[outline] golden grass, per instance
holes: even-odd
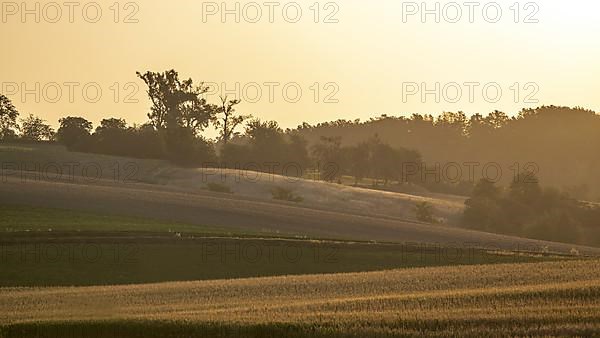
[[[366,335],[391,334],[488,334],[492,333],[535,334],[537,328],[546,334],[587,334],[600,331],[600,260],[583,260],[536,263],[426,268],[361,273],[273,277],[219,281],[185,282],[98,287],[50,288],[13,288],[0,290],[0,325],[35,322],[96,321],[174,321],[184,323],[219,323],[227,325],[301,325],[342,332],[361,332]]]

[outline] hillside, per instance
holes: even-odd
[[[133,183],[144,183],[159,186],[158,189],[185,193],[204,194],[208,184],[213,183],[228,187],[234,194],[233,198],[239,198],[272,202],[271,189],[278,187],[288,189],[303,198],[301,206],[315,209],[415,221],[414,206],[417,202],[427,201],[433,205],[435,215],[442,219],[449,219],[463,208],[464,197],[437,194],[414,195],[358,188],[344,185],[328,183],[307,178],[290,178],[271,174],[229,169],[198,169],[177,167],[165,161],[126,158],[113,156],[84,153],[69,152],[63,147],[58,145],[35,144],[31,145],[0,145],[0,157],[3,164],[3,177],[21,179],[21,168],[33,172],[25,179],[30,181],[40,178],[44,180],[65,182],[71,179],[76,183],[86,183],[100,177],[104,180],[100,184],[127,186]]]
[[[44,207],[93,212],[109,215],[141,217],[235,231],[258,232],[275,235],[369,241],[434,243],[447,246],[474,247],[538,252],[543,251],[570,253],[573,248],[584,254],[591,254],[600,250],[569,244],[562,244],[466,230],[444,225],[429,225],[401,218],[401,214],[389,215],[380,211],[394,208],[399,210],[412,208],[414,201],[424,198],[414,196],[374,191],[370,191],[316,182],[292,183],[320,189],[321,199],[325,202],[315,205],[275,201],[266,197],[260,198],[238,194],[228,194],[212,192],[201,188],[201,183],[191,179],[196,185],[174,178],[173,171],[199,174],[197,169],[177,169],[158,161],[136,161],[138,181],[163,180],[152,184],[110,179],[110,168],[115,162],[126,163],[133,160],[64,152],[59,148],[51,148],[55,154],[33,146],[28,152],[18,148],[12,148],[7,152],[14,163],[40,163],[54,159],[55,163],[77,161],[83,169],[91,163],[97,163],[104,169],[104,178],[90,182],[80,176],[70,180],[56,180],[40,175],[35,179],[25,175],[25,183],[19,172],[3,170],[3,182],[0,186],[0,204]],[[337,191],[345,191],[353,194],[373,196],[369,205],[358,200],[352,200],[352,207],[335,207],[340,195]],[[439,199],[429,199],[438,205],[450,205],[449,209],[458,208],[458,203]],[[256,192],[267,190],[260,181],[246,184]],[[370,204],[389,205],[378,209]]]

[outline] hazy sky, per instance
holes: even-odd
[[[600,97],[596,80],[600,78],[599,3],[591,1],[507,1],[462,3],[439,2],[439,24],[435,14],[436,1],[428,1],[423,9],[420,3],[394,0],[360,1],[237,2],[240,23],[236,23],[236,2],[229,1],[224,9],[220,2],[143,0],[134,2],[114,1],[58,3],[38,2],[40,18],[36,18],[36,2],[2,2],[0,70],[1,91],[10,98],[23,115],[33,113],[56,125],[58,117],[69,115],[83,116],[96,123],[103,117],[123,117],[129,122],[145,122],[149,104],[143,84],[135,75],[136,71],[176,69],[182,77],[218,84],[216,90],[226,89],[244,101],[238,110],[265,119],[277,119],[283,127],[293,127],[304,121],[311,123],[339,119],[365,119],[382,114],[439,113],[443,111],[488,112],[498,108],[512,115],[522,108],[547,104],[578,106],[600,111]],[[425,9],[434,10],[423,19],[421,15]],[[216,92],[207,98],[216,104]],[[103,94],[96,99],[98,88]],[[225,9],[230,10],[223,21]]]

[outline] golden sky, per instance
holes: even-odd
[[[33,113],[56,125],[58,118],[67,115],[83,116],[96,123],[103,117],[121,117],[132,123],[144,122],[149,105],[142,82],[136,78],[135,71],[176,69],[182,77],[216,84],[244,100],[238,110],[265,119],[276,119],[285,127],[293,127],[304,121],[312,123],[338,119],[365,119],[382,114],[438,113],[461,110],[467,113],[487,113],[496,109],[513,114],[522,108],[547,104],[578,106],[600,111],[600,97],[596,80],[600,78],[599,3],[591,1],[517,1],[480,2],[471,8],[462,3],[427,1],[424,9],[419,2],[404,2],[396,0],[292,1],[273,2],[227,1],[225,9],[219,2],[145,0],[130,2],[101,1],[64,3],[27,1],[25,9],[19,2],[2,2],[0,28],[2,51],[0,55],[0,90],[11,99],[22,115]],[[215,90],[207,99],[216,103],[218,96]],[[439,24],[436,20],[436,2],[439,6]],[[98,87],[103,94],[96,98]]]

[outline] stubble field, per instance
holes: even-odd
[[[436,336],[533,335],[571,335],[588,336],[600,329],[600,262],[595,260],[535,263],[421,268],[361,273],[272,277],[232,280],[67,288],[10,288],[0,290],[0,314],[4,337],[31,336],[43,331],[44,336],[75,334],[103,337],[114,336],[175,337],[185,336],[202,337],[232,337],[241,334],[258,337],[290,336],[303,337],[315,336],[328,337],[354,336],[359,337],[374,337],[408,335]]]

